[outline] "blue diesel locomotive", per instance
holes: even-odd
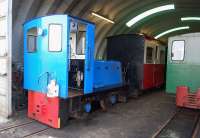
[[[72,114],[83,111],[90,112],[91,108],[91,102],[94,100],[99,100],[107,98],[111,100],[111,102],[115,102],[117,93],[113,93],[113,91],[107,91],[119,88],[123,85],[121,66],[120,62],[116,61],[99,61],[95,60],[94,55],[95,31],[95,25],[92,23],[78,18],[67,15],[52,15],[33,19],[24,24],[24,88],[28,90],[28,117],[37,120],[54,128],[59,128],[67,123],[68,117]]]

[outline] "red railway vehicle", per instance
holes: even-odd
[[[107,40],[107,58],[110,60],[116,60],[121,62],[124,75],[123,74],[124,78],[126,84],[128,85],[130,90],[134,90],[136,95],[138,95],[138,90],[144,90],[148,89],[162,86],[164,84],[165,76],[165,59],[166,47],[163,45],[158,41],[145,35],[137,34],[121,34],[123,35],[119,35],[108,37]]]

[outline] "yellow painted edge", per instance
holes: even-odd
[[[58,128],[60,128],[60,116],[58,119]]]

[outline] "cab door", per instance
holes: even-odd
[[[47,85],[49,85],[52,80],[56,81],[56,84],[59,88],[58,96],[62,98],[67,98],[68,96],[68,52],[69,40],[67,39],[68,33],[68,29],[67,25],[68,23],[67,16],[63,15],[59,15],[55,16],[50,16],[45,17],[42,21],[42,27],[43,33],[46,37],[41,37],[41,44],[42,44],[40,48],[40,59],[42,63],[41,66],[41,74],[39,77],[40,81],[40,85],[44,86],[42,87],[47,87]],[[45,80],[45,78],[47,83],[46,84],[41,80]]]
[[[144,69],[143,84],[143,89],[148,89],[153,87],[154,85],[154,71],[155,73],[154,68],[155,64],[154,62],[155,52],[155,48],[152,46],[145,46],[144,61]]]
[[[86,40],[86,51],[85,64],[85,68],[84,85],[84,93],[87,94],[88,94],[93,92],[94,78],[94,50],[95,40],[94,42],[95,38],[95,26],[93,24],[89,24],[87,25]]]
[[[158,87],[162,85],[164,82],[165,66],[165,47],[161,46],[157,46],[156,60],[155,69],[155,76],[154,74],[155,80],[154,78],[155,82],[154,86]]]
[[[40,37],[38,33],[39,28],[41,28],[41,20],[39,19],[25,23],[24,26],[24,89],[30,90],[33,91],[42,92],[42,88],[38,85],[38,78],[41,73],[41,68],[40,53],[39,49],[41,46],[40,41]]]

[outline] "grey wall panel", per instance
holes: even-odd
[[[0,0],[0,31],[1,29],[0,36],[0,79],[0,116],[6,117],[10,116],[12,112],[11,107],[12,103],[11,102],[11,54],[12,56],[11,49],[11,43],[12,25],[12,0]]]

